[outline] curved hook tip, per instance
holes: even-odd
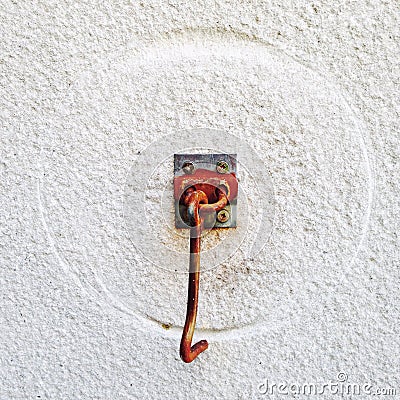
[[[207,340],[202,340],[194,344],[191,348],[190,346],[190,342],[185,342],[187,343],[181,342],[180,355],[181,359],[186,363],[191,363],[197,356],[208,348],[208,344]]]

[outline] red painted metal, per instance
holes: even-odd
[[[216,171],[213,171],[205,169],[197,169],[193,174],[174,177],[174,195],[175,199],[183,202],[182,196],[189,187],[194,187],[194,189],[203,191],[206,195],[210,203],[216,202],[219,200],[218,196],[217,188],[221,189],[226,195],[229,201],[231,201],[238,196],[238,182],[235,173],[231,173],[221,174]]]

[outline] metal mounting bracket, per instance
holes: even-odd
[[[206,229],[223,228],[232,228],[237,226],[237,197],[238,191],[237,168],[237,158],[236,154],[174,154],[174,186],[175,208],[175,228],[186,229],[190,228],[187,215],[187,210],[182,198],[187,189],[191,187],[204,191],[210,203],[217,201],[216,194],[217,189],[224,191],[228,198],[228,204],[215,215],[209,214],[204,220],[204,225]]]

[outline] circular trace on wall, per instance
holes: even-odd
[[[185,151],[233,152],[238,155],[241,194],[238,203],[240,229],[208,233],[205,238],[204,267],[211,266],[201,276],[198,327],[214,334],[235,330],[237,336],[247,327],[256,330],[263,326],[285,324],[285,316],[290,314],[290,301],[301,302],[304,284],[329,273],[341,280],[350,268],[367,229],[372,197],[372,176],[363,136],[363,124],[349,105],[350,101],[332,80],[271,46],[230,34],[191,32],[141,45],[140,41],[82,73],[61,100],[51,125],[52,137],[43,138],[39,196],[46,229],[62,264],[88,291],[129,316],[141,317],[143,326],[165,333],[155,321],[180,328],[184,321],[186,298],[187,241],[180,231],[173,234],[172,196],[173,154]],[[160,232],[154,224],[153,213],[159,214],[163,225]],[[268,202],[260,202],[264,190]],[[144,212],[132,215],[136,208]]]

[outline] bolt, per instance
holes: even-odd
[[[188,175],[191,174],[193,174],[195,168],[193,163],[189,162],[185,162],[182,167],[183,172]]]
[[[217,219],[220,223],[224,223],[228,221],[230,217],[230,214],[228,210],[224,209],[221,209],[217,214]]]
[[[229,167],[228,163],[222,160],[221,160],[217,162],[217,164],[216,168],[218,173],[224,174],[229,172]]]

